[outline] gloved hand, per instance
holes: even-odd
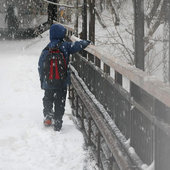
[[[90,40],[86,40],[88,44],[88,45],[92,42]]]
[[[91,42],[90,40],[83,40],[81,41],[80,41],[82,46],[82,50],[83,49],[88,46]]]

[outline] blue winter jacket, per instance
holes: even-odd
[[[66,29],[61,25],[57,24],[53,24],[50,28],[50,43],[43,49],[39,59],[38,65],[39,77],[40,75],[41,88],[45,90],[50,89],[55,89],[60,88],[62,87],[51,86],[53,85],[48,85],[46,81],[44,80],[43,69],[43,63],[46,58],[47,54],[48,54],[48,50],[51,49],[55,48],[59,43],[60,45],[59,49],[64,55],[66,59],[67,65],[69,64],[69,58],[70,54],[72,54],[82,50],[89,45],[90,42],[85,40],[78,41],[74,42],[71,42],[63,41],[63,37],[64,38],[66,33]],[[68,73],[67,79],[63,84],[62,86],[67,86],[68,83],[70,78],[70,74]]]

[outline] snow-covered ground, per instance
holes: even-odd
[[[83,148],[84,144],[84,140],[80,131],[75,126],[71,119],[71,110],[68,100],[66,103],[66,108],[63,125],[61,132],[56,132],[51,128],[45,128],[42,123],[43,119],[42,108],[42,104],[43,90],[40,89],[39,77],[37,68],[39,56],[42,50],[49,40],[48,36],[48,32],[44,32],[43,39],[39,37],[35,39],[22,41],[1,41],[0,44],[0,170],[91,170],[96,169],[95,162],[91,160],[87,150]]]

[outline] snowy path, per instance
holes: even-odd
[[[64,119],[63,128],[61,132],[54,132],[52,128],[45,128],[42,123],[43,118],[42,113],[42,102],[43,92],[40,88],[37,66],[39,56],[42,49],[48,42],[48,33],[44,33],[43,38],[38,38],[33,40],[19,41],[1,41],[0,44],[0,114],[0,170],[81,170],[85,169],[92,170],[93,162],[87,160],[87,151],[83,150],[84,141],[82,134],[78,131],[73,123],[70,119],[71,115],[71,111],[69,103],[67,101]]]

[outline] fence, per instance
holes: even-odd
[[[167,36],[169,29],[169,21],[165,11],[169,11],[168,0],[158,1],[154,1],[154,6],[150,11],[143,6],[148,2],[144,0],[134,0],[134,22],[135,27],[134,29],[135,35],[132,34],[132,39],[135,39],[135,65],[142,70],[119,61],[112,57],[100,54],[94,46],[90,46],[80,54],[76,54],[72,56],[71,65],[71,71],[72,85],[69,91],[69,96],[71,100],[73,110],[73,114],[76,118],[88,144],[94,152],[99,167],[104,170],[119,169],[123,170],[130,169],[141,169],[170,170],[170,149],[169,145],[170,141],[170,87],[143,72],[144,67],[144,56],[149,55],[151,49],[156,50],[157,46],[150,37],[155,37],[156,30],[164,23],[166,28],[164,34],[166,33],[164,44],[167,46],[165,56],[164,66],[166,74],[168,74],[167,61],[169,53],[167,51],[169,42]],[[95,44],[95,18],[93,10],[95,9],[95,0],[89,1],[89,13],[90,17],[89,26],[89,37]],[[84,0],[82,21],[82,38],[87,39],[87,1]],[[144,35],[144,23],[148,24],[147,35]],[[76,34],[78,33],[78,25],[76,24]],[[72,41],[77,40],[73,36]],[[149,17],[144,17],[147,13]]]
[[[123,170],[130,169],[145,169],[149,166],[156,170],[168,170],[170,167],[169,163],[170,153],[170,149],[169,145],[170,141],[170,87],[157,80],[153,77],[148,76],[146,73],[134,67],[124,63],[116,59],[101,55],[92,44],[85,51],[80,54],[76,54],[72,56],[71,65],[70,67],[71,71],[72,84],[69,90],[69,96],[71,100],[73,111],[73,115],[75,116],[84,135],[87,143],[92,149],[99,166],[102,170],[119,169]],[[89,60],[88,56],[94,56],[94,61]],[[125,86],[129,80],[129,91]],[[78,40],[73,36],[71,36],[72,41]],[[72,34],[70,30],[69,32],[70,36]]]

